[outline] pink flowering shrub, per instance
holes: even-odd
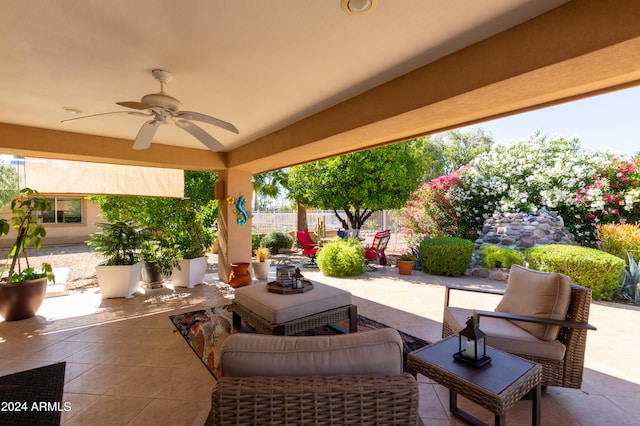
[[[606,168],[599,172],[591,182],[585,183],[583,187],[576,192],[576,198],[577,208],[580,212],[582,221],[593,233],[599,224],[614,223],[634,223],[640,221],[640,171],[637,159],[628,160],[613,158]],[[596,240],[591,234],[586,243],[597,244]]]
[[[452,193],[452,188],[460,185],[459,175],[465,171],[469,166],[464,167],[446,176],[441,176],[421,185],[410,196],[406,204],[394,216],[395,221],[410,246],[417,246],[424,238],[444,236],[460,236],[461,230],[458,225],[458,217],[455,207],[457,200]]]

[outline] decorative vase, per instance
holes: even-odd
[[[267,279],[270,267],[271,261],[269,260],[265,260],[267,261],[260,262],[256,261],[252,262],[253,269],[255,278],[260,280]]]
[[[33,317],[41,305],[46,294],[47,284],[47,277],[38,279],[15,283],[4,283],[0,284],[0,315],[7,321],[13,321],[25,319]]]
[[[235,288],[240,287],[247,285],[251,282],[251,275],[248,269],[249,269],[250,263],[248,262],[239,262],[230,264],[232,271],[229,278],[229,282],[231,286]]]
[[[415,261],[408,261],[398,260],[397,263],[398,270],[399,274],[404,275],[411,275],[415,264]]]

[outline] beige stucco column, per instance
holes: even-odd
[[[219,172],[218,182],[216,186],[216,196],[219,205],[218,232],[219,245],[218,264],[219,278],[224,282],[229,282],[230,263],[239,262],[251,262],[252,252],[252,222],[250,216],[243,225],[239,223],[238,214],[234,212],[238,207],[234,204],[229,204],[226,199],[229,195],[237,201],[242,195],[246,201],[244,208],[248,213],[252,210],[251,205],[253,187],[251,181],[252,175],[248,172],[226,170]]]

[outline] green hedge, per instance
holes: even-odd
[[[489,245],[485,245],[480,248],[480,253],[483,265],[488,269],[497,267],[506,268],[510,268],[513,264],[522,265],[524,264],[524,253],[516,249],[507,248]]]
[[[562,273],[571,277],[573,282],[592,289],[592,296],[594,300],[607,299],[611,298],[622,282],[623,274],[626,265],[625,261],[615,256],[596,249],[571,245],[549,245],[530,248],[525,251],[525,258],[530,268],[547,272],[553,272]]]
[[[464,239],[453,237],[434,237],[423,240],[420,244],[420,248],[421,264],[424,272],[437,275],[458,276],[463,275],[471,262],[472,255],[475,245],[473,242]]]
[[[281,248],[286,249],[291,249],[293,242],[293,238],[290,234],[279,231],[275,231],[277,232],[272,232],[264,236],[260,242],[260,246],[269,248],[272,254],[278,254]]]
[[[324,275],[338,277],[359,275],[364,272],[365,255],[362,247],[357,239],[351,239],[347,240],[339,239],[326,242],[317,254],[317,262],[320,269]]]

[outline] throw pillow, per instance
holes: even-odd
[[[510,270],[506,292],[495,310],[501,312],[559,320],[565,320],[571,296],[571,280],[568,276],[557,273],[549,273],[533,270],[517,265],[513,265]],[[539,339],[550,341],[557,338],[560,327],[549,325],[518,321],[512,322]]]

